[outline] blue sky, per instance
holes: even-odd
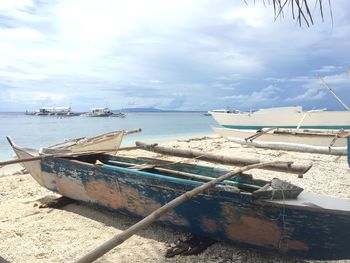
[[[289,14],[274,22],[273,7],[252,3],[247,6],[243,1],[221,0],[211,1],[199,0],[95,1],[73,0],[52,1],[2,0],[0,4],[0,111],[14,111],[33,110],[41,106],[72,106],[73,110],[82,111],[94,107],[107,105],[114,109],[129,107],[154,107],[164,109],[191,110],[204,110],[228,107],[245,110],[274,106],[301,105],[308,109],[317,108],[344,109],[323,86],[316,76],[321,75],[345,102],[350,106],[350,77],[347,71],[350,64],[350,0],[332,1],[333,25],[326,6],[325,23],[320,18],[315,10],[315,25],[311,27],[299,27]]]

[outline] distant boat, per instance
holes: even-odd
[[[350,111],[327,111],[324,109],[307,111],[303,111],[301,106],[293,106],[291,107],[285,107],[261,109],[255,112],[241,112],[237,111],[231,112],[224,112],[210,111],[214,119],[222,126],[226,128],[239,129],[247,129],[256,130],[269,127],[292,128],[317,129],[350,129]]]
[[[183,231],[188,231],[214,239],[226,241],[247,248],[257,249],[267,252],[284,254],[313,259],[350,259],[349,245],[350,241],[350,201],[304,193],[302,188],[276,178],[269,181],[253,179],[251,175],[241,173],[230,179],[217,184],[213,187],[189,200],[158,218],[159,222]],[[9,139],[12,147],[19,159],[29,158],[32,162],[22,162],[31,175],[41,186],[67,197],[139,218],[146,217],[155,210],[188,191],[208,181],[228,173],[230,170],[214,167],[177,163],[151,158],[133,158],[103,154],[93,154],[76,156],[70,155],[68,159],[51,156],[47,158],[40,157],[39,151],[17,146]]]
[[[350,132],[345,131],[325,130],[310,130],[296,129],[270,128],[262,129],[257,131],[251,130],[232,129],[224,128],[213,128],[214,132],[219,135],[226,138],[231,141],[244,145],[262,148],[266,148],[280,150],[287,150],[303,152],[319,153],[328,154],[345,155],[347,154],[346,139],[350,134]]]
[[[110,110],[109,108],[105,107],[101,107],[99,108],[92,108],[90,112],[82,114],[81,116],[94,117],[111,117],[109,116],[116,117],[125,117],[125,114],[120,112],[119,113],[115,113]]]
[[[217,109],[211,110],[203,114],[206,116],[212,116],[212,112],[219,113],[237,113],[240,111],[232,111],[227,108],[225,109]]]
[[[45,116],[76,116],[79,114],[71,112],[71,107],[42,107],[37,110],[34,111],[34,113],[28,113],[28,111],[26,111],[27,116],[28,115]]]

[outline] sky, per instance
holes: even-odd
[[[112,109],[143,107],[150,107],[168,110],[205,110],[223,108],[249,110],[270,107],[300,105],[307,109],[321,109],[344,110],[342,106],[321,83],[317,76],[322,76],[344,102],[350,106],[350,76],[348,72],[350,64],[350,0],[332,1],[333,23],[326,2],[324,21],[319,17],[319,11],[311,9],[315,16],[315,25],[308,27],[304,25],[300,27],[287,11],[283,19],[274,19],[273,6],[264,6],[263,2],[222,0],[179,0],[173,1],[159,0],[135,1],[100,0],[96,1],[76,0],[37,1],[29,0],[0,0],[0,111],[31,111],[44,106],[71,106],[74,111],[86,111],[93,107],[108,107]]]

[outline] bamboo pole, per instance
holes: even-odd
[[[262,132],[258,132],[246,138],[243,139],[246,141],[252,141],[261,136],[273,130],[277,129],[277,127],[272,127],[265,130],[260,131]]]
[[[160,168],[161,164],[159,165],[155,165],[149,164],[151,165],[150,169],[152,169],[156,171],[167,173],[172,175],[173,176],[182,178],[186,178],[204,181],[206,182],[210,181],[215,178],[212,177],[195,174],[186,172],[171,170],[173,169],[168,169],[161,167]],[[132,165],[129,163],[111,160],[109,160],[108,163],[118,164],[119,165],[133,169]],[[237,183],[236,183],[232,181],[222,181],[226,184],[232,186],[237,187]],[[147,166],[146,169],[148,168]]]
[[[76,263],[87,263],[92,262],[99,258],[112,249],[121,244],[139,231],[145,228],[151,224],[158,219],[158,218],[172,209],[178,206],[202,192],[212,187],[216,184],[220,182],[228,179],[236,175],[245,171],[257,168],[261,168],[267,166],[279,163],[284,163],[286,162],[275,161],[271,162],[268,162],[249,165],[236,169],[208,182],[201,185],[185,193],[152,212],[152,213],[132,226],[125,230],[121,233],[116,235],[112,238],[96,248],[76,261]]]
[[[260,163],[260,160],[256,159],[248,158],[243,158],[233,157],[222,155],[209,154],[204,152],[191,150],[177,149],[147,144],[142,142],[136,142],[136,145],[140,147],[145,150],[154,152],[164,154],[181,157],[190,158],[196,158],[202,160],[207,161],[224,164],[241,166]],[[288,162],[290,163],[283,163],[273,164],[266,166],[261,167],[264,169],[283,172],[292,173],[300,175],[306,173],[311,167],[311,165],[301,165],[295,164]]]
[[[338,97],[334,91],[326,82],[319,74],[318,77],[324,85],[332,94],[338,101],[346,110],[350,111],[350,108]]]
[[[255,142],[254,141],[248,142],[242,139],[230,137],[229,140],[236,143],[243,145],[251,146],[259,148],[265,148],[279,150],[292,151],[299,152],[316,153],[321,154],[342,155],[346,155],[347,153],[347,148],[346,146],[342,147],[333,147],[332,145],[326,146],[317,146],[301,144],[292,143],[274,142],[263,141],[257,142],[259,141]]]

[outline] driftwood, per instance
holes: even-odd
[[[159,146],[151,145],[144,143],[140,142],[136,142],[136,146],[142,147],[142,149],[158,153],[175,156],[189,158],[196,158],[200,160],[224,164],[242,166],[260,163],[259,159],[231,157],[222,155],[209,154],[204,152],[191,150],[177,149],[170,148]],[[277,163],[266,166],[261,167],[261,168],[269,170],[285,172],[289,173],[302,174],[306,173],[311,167],[311,165],[301,165],[290,163],[284,162],[286,163]]]
[[[77,263],[85,263],[92,262],[99,258],[106,253],[115,247],[121,244],[139,231],[145,228],[151,224],[164,214],[174,208],[178,206],[202,192],[214,186],[218,183],[228,179],[238,174],[248,170],[269,166],[276,164],[281,164],[286,162],[273,161],[275,162],[271,162],[261,163],[249,165],[236,169],[197,187],[192,190],[185,193],[159,208],[154,211],[149,215],[132,226],[125,230],[121,233],[116,235],[112,238],[81,258],[77,260]]]

